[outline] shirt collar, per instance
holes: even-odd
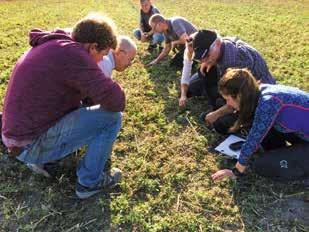
[[[224,40],[223,39],[221,45],[220,49],[220,53],[217,63],[220,65],[222,63],[223,57],[223,53],[224,55],[226,45]]]
[[[115,67],[115,61],[113,52],[110,50],[107,56],[108,56],[108,59],[110,60],[112,67],[112,71]]]

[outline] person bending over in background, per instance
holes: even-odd
[[[118,43],[116,48],[114,49],[110,49],[110,50],[107,55],[103,57],[104,58],[100,61],[99,61],[98,65],[104,74],[106,78],[113,78],[112,76],[113,70],[115,70],[119,72],[123,72],[124,71],[130,66],[131,66],[137,52],[137,48],[136,45],[133,40],[126,36],[118,36],[117,39]],[[82,100],[82,106],[90,106],[94,105],[90,97],[86,97],[86,98]]]
[[[181,97],[179,101],[180,106],[185,105],[188,97],[194,96],[207,95],[210,105],[214,108],[213,112],[207,114],[203,119],[207,124],[212,125],[220,134],[226,134],[228,130],[234,123],[237,119],[237,114],[233,113],[234,110],[226,105],[225,104],[218,91],[218,81],[224,74],[228,68],[247,68],[253,73],[254,77],[262,83],[275,84],[275,80],[269,71],[268,67],[264,59],[255,48],[236,37],[221,37],[216,31],[210,30],[201,30],[194,34],[193,34],[189,40],[189,46],[192,46],[193,54],[184,60],[184,70],[182,76],[182,86]],[[201,66],[199,72],[190,78],[192,60],[199,62]]]
[[[176,49],[176,53],[172,59],[171,64],[172,66],[181,67],[183,66],[183,59],[185,48],[186,42],[190,35],[197,31],[196,27],[186,19],[182,17],[173,17],[168,19],[163,16],[159,14],[155,14],[149,19],[149,23],[154,33],[163,33],[165,38],[165,45],[158,57],[148,64],[149,66],[158,64],[160,61],[168,55],[172,48]]]

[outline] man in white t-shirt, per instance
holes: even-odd
[[[119,36],[118,41],[118,45],[116,49],[114,50],[111,49],[108,54],[109,55],[104,56],[102,60],[98,63],[98,65],[106,77],[112,78],[112,74],[113,70],[120,72],[124,71],[127,68],[131,65],[137,51],[137,49],[136,45],[133,40],[126,36]]]

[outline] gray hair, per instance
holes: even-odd
[[[136,52],[137,48],[137,47],[135,43],[132,39],[127,36],[124,36],[122,35],[118,37],[118,45],[117,49],[120,49],[126,51],[135,50]]]

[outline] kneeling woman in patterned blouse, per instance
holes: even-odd
[[[229,69],[219,82],[219,91],[229,106],[235,109],[239,114],[239,118],[230,130],[233,131],[237,130],[244,125],[252,125],[245,142],[241,147],[240,156],[235,168],[219,170],[212,175],[212,179],[216,181],[228,177],[243,176],[248,165],[250,157],[261,147],[261,144],[270,130],[275,131],[279,136],[274,137],[270,143],[281,144],[285,144],[281,147],[277,147],[265,152],[254,160],[250,160],[253,169],[260,175],[277,179],[290,180],[296,180],[309,178],[309,93],[296,88],[280,85],[258,84],[256,80],[247,69]],[[284,141],[284,143],[278,143],[278,139]]]

